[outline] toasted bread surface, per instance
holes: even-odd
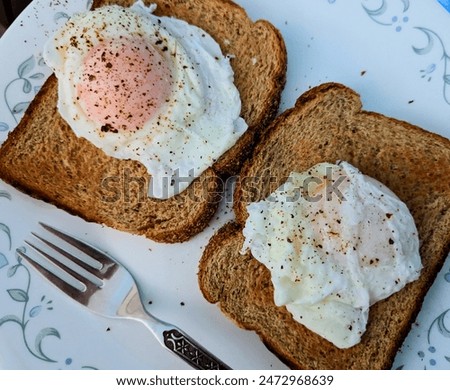
[[[122,230],[144,235],[157,241],[168,242],[182,242],[204,229],[217,208],[217,194],[222,191],[221,176],[235,173],[241,166],[259,135],[276,113],[285,80],[286,66],[286,50],[280,34],[272,25],[264,21],[252,22],[241,7],[227,0],[182,1],[163,0],[148,2],[158,4],[157,14],[178,17],[204,29],[218,41],[224,54],[234,55],[231,63],[235,76],[235,82],[242,99],[242,116],[250,127],[232,148],[223,155],[212,168],[208,169],[184,192],[167,200],[147,198],[147,190],[150,178],[143,165],[136,161],[120,160],[110,157],[84,139],[76,137],[56,110],[57,94],[57,79],[51,76],[33,101],[22,120],[9,136],[0,149],[0,177],[31,195],[52,203],[87,220],[104,224]],[[113,3],[127,6],[135,1],[122,0],[108,1],[94,1],[93,8]]]
[[[391,367],[394,357],[420,309],[424,297],[446,257],[450,246],[450,141],[444,138],[404,122],[362,110],[359,97],[354,91],[340,84],[330,83],[313,88],[298,99],[295,106],[280,116],[272,123],[265,139],[256,148],[252,158],[244,165],[235,191],[234,204],[237,222],[229,223],[213,237],[205,250],[199,265],[199,287],[208,301],[220,304],[221,310],[243,328],[255,330],[267,346],[292,368],[311,369],[386,369]],[[340,349],[295,321],[285,308],[275,306],[273,299],[273,288],[268,270],[248,253],[244,255],[240,254],[244,240],[242,229],[247,217],[246,204],[265,198],[284,182],[291,171],[301,172],[320,162],[345,160],[386,185],[400,197],[409,207],[418,228],[423,269],[420,278],[397,293],[371,307],[367,330],[359,344],[349,349]]]

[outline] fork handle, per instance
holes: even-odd
[[[163,331],[164,345],[173,352],[193,367],[202,370],[230,370],[231,368],[224,363],[202,347],[179,329],[172,329]]]

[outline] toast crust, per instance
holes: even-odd
[[[157,14],[179,17],[204,29],[217,39],[224,53],[237,56],[230,61],[235,74],[235,82],[242,99],[242,116],[250,127],[230,150],[193,182],[189,188],[173,198],[163,200],[148,198],[146,194],[150,178],[144,167],[136,161],[114,159],[82,138],[77,138],[56,110],[57,92],[57,82],[54,76],[50,76],[27,110],[21,122],[11,133],[0,149],[0,178],[36,198],[42,199],[89,221],[105,224],[114,228],[146,236],[156,241],[171,243],[185,241],[204,229],[218,208],[218,195],[222,190],[222,176],[236,173],[248,155],[256,139],[276,113],[285,80],[286,66],[286,49],[280,33],[271,25],[264,21],[252,22],[241,7],[227,0],[196,0],[192,1],[170,0],[145,1],[158,4]],[[125,0],[94,0],[93,8],[109,4],[131,5],[135,1]],[[258,52],[259,65],[248,68],[248,64],[252,62],[253,51]],[[254,88],[254,79],[259,80],[260,88]],[[249,51],[244,45],[252,43],[253,49]]]
[[[236,221],[226,225],[210,240],[200,261],[198,277],[201,291],[209,302],[219,304],[222,311],[241,327],[256,331],[268,348],[294,369],[388,369],[419,311],[425,295],[443,264],[450,248],[450,141],[405,122],[362,110],[360,99],[354,91],[340,84],[328,83],[312,89],[300,97],[294,107],[281,115],[271,124],[266,137],[255,149],[253,156],[245,163],[236,187],[234,202]],[[346,160],[367,174],[384,183],[406,203],[414,217],[419,234],[423,268],[420,278],[397,293],[371,307],[367,329],[359,344],[349,349],[340,349],[296,322],[284,307],[276,307],[273,301],[273,288],[268,270],[248,253],[239,254],[245,240],[241,232],[247,217],[246,204],[265,198],[282,184],[291,171],[303,171],[319,162]]]

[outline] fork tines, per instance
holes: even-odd
[[[25,243],[32,250],[29,252],[24,248],[17,249],[18,255],[30,263],[35,269],[41,273],[50,281],[66,293],[81,302],[84,296],[88,299],[90,294],[86,294],[102,287],[104,279],[108,279],[114,271],[116,264],[105,254],[92,246],[48,225],[40,221],[40,225],[44,228],[46,234],[31,233],[34,238],[34,242],[26,240]]]

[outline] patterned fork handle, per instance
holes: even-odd
[[[227,365],[195,341],[182,330],[176,326],[165,321],[160,320],[147,310],[142,304],[139,293],[135,285],[123,302],[117,314],[123,318],[128,318],[140,321],[151,331],[159,342],[162,345],[194,368],[202,370],[231,370],[232,368]]]
[[[206,370],[230,370],[231,368],[210,353],[205,350],[180,330],[178,329],[172,329],[170,330],[163,331],[163,337],[165,346],[193,367],[197,369]]]

